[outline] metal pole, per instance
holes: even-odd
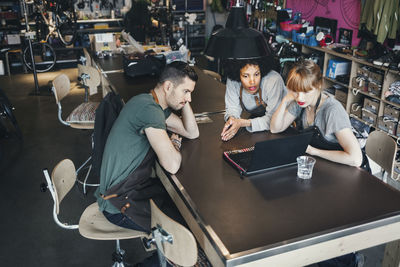
[[[28,41],[29,49],[31,57],[31,61],[33,72],[35,87],[34,93],[35,95],[39,95],[40,93],[39,85],[38,81],[36,68],[35,63],[34,55],[33,54],[32,41],[28,35]],[[30,30],[29,25],[28,17],[27,13],[26,0],[21,0],[25,19],[26,33],[29,33]]]
[[[188,38],[188,24],[186,16],[187,10],[187,0],[185,0],[185,10],[184,17],[185,33],[185,44],[187,49],[189,49]]]

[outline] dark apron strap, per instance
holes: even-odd
[[[240,89],[240,97],[239,95],[240,102],[242,109],[251,114],[250,118],[254,118],[263,116],[264,114],[265,116],[265,110],[267,105],[265,103],[262,98],[262,95],[261,88],[258,89],[258,96],[259,97],[255,96],[256,105],[258,106],[252,110],[248,110],[244,105],[242,99],[243,90],[243,86],[241,86]]]

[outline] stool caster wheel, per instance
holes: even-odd
[[[40,186],[40,191],[42,192],[46,192],[47,191],[47,187],[48,188],[46,183],[41,183]]]

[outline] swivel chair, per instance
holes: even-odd
[[[124,256],[125,252],[121,249],[119,240],[125,239],[142,238],[147,249],[151,249],[153,243],[157,248],[160,261],[162,266],[166,266],[166,259],[180,266],[193,266],[197,260],[197,247],[195,239],[189,230],[184,227],[170,218],[161,211],[152,200],[150,200],[152,233],[149,235],[144,232],[123,228],[110,223],[100,211],[97,202],[89,205],[81,215],[78,225],[71,225],[61,222],[58,217],[60,210],[60,205],[65,196],[70,192],[75,182],[76,176],[75,167],[72,161],[68,159],[64,159],[55,166],[50,177],[47,169],[43,170],[44,175],[47,183],[47,187],[51,194],[54,202],[53,211],[53,217],[56,223],[61,227],[65,229],[79,229],[80,234],[88,239],[103,240],[116,240],[116,251],[113,253],[114,267],[124,267]]]
[[[384,177],[385,170],[390,178],[392,177],[397,149],[397,145],[394,139],[387,134],[379,130],[375,130],[369,134],[366,144],[365,149],[367,156],[370,158],[380,166],[382,170],[382,180]]]
[[[79,129],[85,129],[94,130],[95,112],[100,102],[83,102],[73,110],[64,121],[62,114],[62,109],[61,100],[70,93],[71,89],[71,85],[68,76],[64,74],[60,74],[52,82],[53,86],[52,90],[58,107],[58,118],[61,123],[72,128]],[[78,179],[76,180],[83,185],[84,194],[86,192],[86,186],[98,186],[98,184],[87,184],[86,182],[90,173],[91,167],[92,165],[88,166],[88,171],[83,182]],[[90,162],[91,158],[90,156],[77,170],[77,174]]]
[[[153,200],[150,200],[151,212],[152,239],[148,240],[147,237],[143,239],[146,248],[150,248],[153,243],[156,246],[161,266],[166,266],[166,262],[167,260],[179,266],[192,266],[196,264],[198,257],[198,252],[195,238],[189,230],[166,215],[157,207]]]
[[[54,202],[53,211],[53,217],[57,225],[65,229],[79,229],[80,234],[88,239],[105,240],[116,240],[116,249],[113,255],[114,267],[124,267],[124,251],[120,246],[120,240],[125,239],[141,238],[149,236],[144,232],[123,228],[113,224],[106,219],[102,212],[99,211],[99,206],[96,202],[88,206],[80,217],[79,224],[75,225],[71,225],[61,222],[58,217],[60,210],[60,205],[65,196],[69,193],[75,183],[76,177],[75,167],[72,161],[68,159],[64,159],[55,166],[50,177],[47,169],[42,170],[46,179],[47,186],[52,196]]]

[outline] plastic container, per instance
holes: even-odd
[[[301,29],[302,28],[302,24],[289,24],[293,21],[285,21],[280,23],[280,28],[284,31],[289,31],[289,32],[293,30],[297,30],[296,31]]]

